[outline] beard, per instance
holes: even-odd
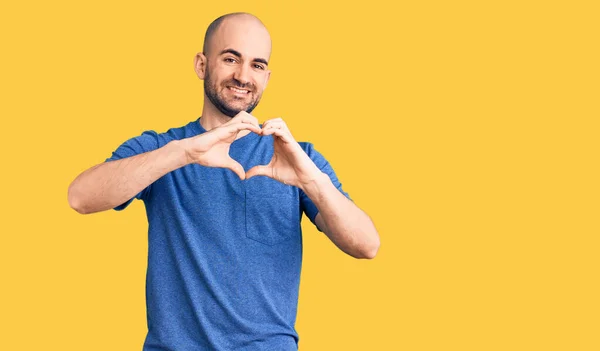
[[[261,95],[257,93],[256,86],[252,84],[243,84],[234,78],[223,82],[223,89],[219,90],[216,82],[213,82],[207,66],[204,79],[204,90],[206,95],[212,104],[223,114],[230,117],[235,117],[239,112],[244,111],[248,113],[251,113],[260,101]],[[249,91],[248,94],[251,98],[249,102],[244,102],[243,100],[232,97],[228,99],[223,93],[224,88],[225,90],[229,86],[244,89]]]

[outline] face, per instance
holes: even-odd
[[[208,99],[220,112],[229,117],[233,117],[241,111],[251,112],[258,105],[269,78],[268,61],[270,54],[271,44],[269,34],[262,25],[251,20],[230,19],[224,21],[214,35],[209,50],[204,57],[204,72],[199,72],[199,76],[204,79],[205,94]]]

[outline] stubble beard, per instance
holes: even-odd
[[[225,84],[232,86],[250,90],[248,94],[252,94],[256,97],[248,103],[247,107],[241,109],[229,104],[223,96],[218,93],[216,84],[212,80],[207,68],[204,79],[204,90],[206,95],[212,104],[223,114],[232,118],[236,116],[239,112],[244,111],[251,113],[259,103],[261,96],[256,94],[256,89],[250,86],[245,86],[236,80],[230,81]]]

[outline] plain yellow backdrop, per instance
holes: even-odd
[[[109,211],[83,216],[68,208],[67,186],[82,171],[104,160],[124,141],[149,129],[162,132],[200,117],[202,105],[202,84],[193,71],[193,55],[201,50],[204,31],[211,20],[227,12],[248,11],[260,17],[272,33],[271,81],[255,114],[260,121],[282,116],[298,141],[310,141],[332,164],[347,192],[372,218],[381,235],[381,248],[375,260],[356,260],[340,251],[304,217],[304,256],[297,325],[302,350],[600,350],[599,223],[599,11],[593,1],[412,1],[393,5],[393,1],[343,2],[189,1],[185,2],[129,1],[80,2],[59,0],[3,3],[0,10],[1,48],[2,184],[0,262],[0,350],[140,350],[146,331],[144,288],[147,258],[147,224],[142,201],[136,201],[123,212]]]

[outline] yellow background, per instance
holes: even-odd
[[[598,7],[591,1],[412,1],[393,6],[392,1],[342,2],[193,1],[189,2],[108,1],[40,1],[4,3],[0,10],[1,48],[2,183],[0,341],[1,350],[140,350],[146,331],[144,286],[147,260],[147,224],[142,201],[136,201],[123,212],[109,211],[85,216],[75,213],[67,204],[67,186],[80,172],[106,159],[120,143],[148,129],[163,132],[199,117],[202,104],[202,84],[193,71],[193,56],[201,49],[204,31],[212,19],[231,11],[250,11],[262,19],[273,35],[272,79],[255,114],[260,120],[281,116],[299,141],[312,141],[333,165],[346,191],[373,218],[381,237],[381,248],[375,260],[356,260],[342,253],[304,217],[304,257],[297,325],[302,350],[600,350],[599,260],[599,42]]]

